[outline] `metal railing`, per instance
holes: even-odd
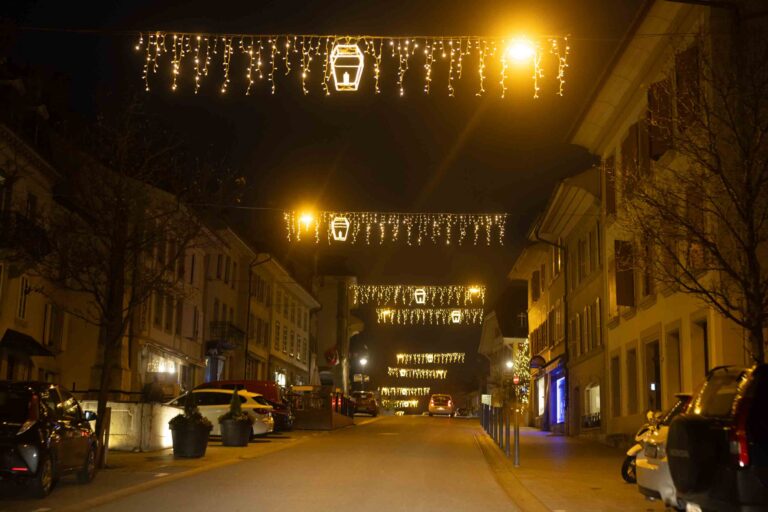
[[[581,417],[581,424],[582,428],[597,428],[601,426],[601,413],[597,411],[596,413],[586,414]]]
[[[486,432],[506,455],[509,458],[512,454],[514,457],[514,466],[519,468],[520,462],[519,437],[519,415],[514,407],[499,407],[483,404],[480,418],[482,427]],[[513,435],[513,440],[511,440],[511,432]]]

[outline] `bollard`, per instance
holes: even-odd
[[[504,413],[505,421],[505,447],[506,457],[509,458],[510,456],[510,419],[509,408],[505,408],[505,415]]]
[[[515,410],[514,431],[514,467],[520,467],[520,457],[519,434],[519,423],[518,410],[516,406]]]

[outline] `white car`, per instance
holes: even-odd
[[[232,397],[233,391],[224,389],[200,389],[191,391],[200,413],[213,424],[212,436],[220,436],[221,432],[218,418],[229,411],[229,407]],[[265,435],[274,431],[274,420],[272,416],[272,407],[261,394],[240,389],[239,394],[242,404],[242,410],[252,416],[255,420],[252,427],[254,436]],[[186,393],[170,401],[167,405],[183,408]]]
[[[636,458],[636,478],[640,493],[652,500],[660,499],[665,505],[677,510],[685,510],[687,505],[678,498],[671,475],[666,452],[666,443],[671,421],[684,410],[690,400],[691,394],[676,394],[676,403],[667,411],[658,418],[658,425],[645,442],[643,449],[638,454]]]
[[[455,410],[453,401],[451,395],[445,394],[433,394],[430,399],[428,410],[429,417],[435,414],[441,414],[450,416],[454,416]]]

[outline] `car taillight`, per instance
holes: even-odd
[[[739,467],[745,467],[749,465],[750,461],[746,425],[749,413],[751,402],[751,397],[744,397],[740,402],[737,408],[734,426],[729,433],[730,441],[730,451]]]
[[[434,401],[432,400],[430,400],[430,406],[434,406]]]
[[[449,399],[448,404],[449,407],[452,406],[452,401],[450,400]]]

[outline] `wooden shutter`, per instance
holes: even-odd
[[[616,180],[615,159],[613,155],[604,160],[604,174],[606,194],[606,214],[611,215],[616,213]]]
[[[634,278],[634,263],[632,242],[616,240],[615,245],[616,269],[616,305],[633,307],[635,303]]]
[[[649,156],[654,160],[658,160],[665,152],[671,148],[670,141],[672,137],[672,120],[673,112],[672,107],[671,84],[671,79],[667,78],[651,85],[648,90],[648,112]]]
[[[675,65],[676,90],[678,129],[683,132],[687,127],[693,124],[698,113],[699,107],[700,84],[699,79],[700,72],[699,65],[699,51],[698,46],[694,44],[676,56]]]

